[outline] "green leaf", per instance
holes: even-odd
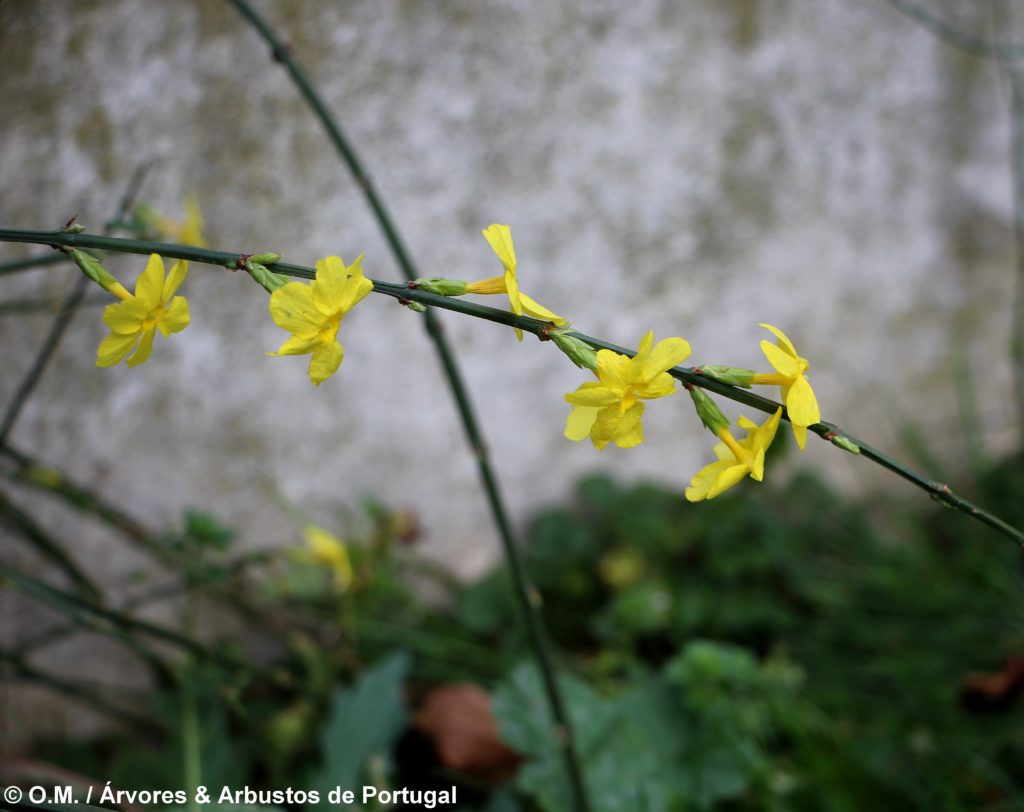
[[[353,687],[336,689],[322,737],[322,750],[324,765],[318,784],[324,788],[321,798],[326,798],[326,791],[337,785],[344,789],[356,789],[360,784],[360,776],[368,761],[379,757],[389,762],[392,748],[406,726],[407,710],[402,686],[410,667],[410,656],[401,651],[360,674]]]
[[[227,549],[235,536],[234,530],[221,523],[216,517],[207,512],[195,510],[187,510],[185,516],[185,530],[187,535],[201,545],[220,551]]]

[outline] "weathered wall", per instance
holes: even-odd
[[[1003,448],[1014,440],[1007,361],[1012,273],[1006,100],[993,65],[955,53],[879,0],[588,3],[466,2],[258,3],[285,33],[358,147],[424,273],[478,279],[500,268],[479,232],[494,220],[512,224],[524,289],[589,333],[632,346],[647,328],[691,340],[695,361],[761,365],[759,321],[783,326],[813,364],[812,377],[826,417],[897,450],[902,427],[911,422],[950,460],[964,448],[951,373],[951,347],[960,345],[978,391],[986,443]],[[138,369],[97,370],[92,358],[105,331],[95,309],[80,315],[15,434],[17,443],[67,467],[156,524],[175,521],[184,505],[208,507],[243,527],[251,544],[292,543],[296,532],[267,494],[276,488],[326,524],[337,507],[370,494],[418,511],[428,532],[426,550],[470,573],[494,558],[498,551],[449,397],[419,318],[382,297],[370,297],[342,326],[346,358],[340,374],[317,390],[305,378],[306,359],[267,359],[285,336],[268,317],[265,293],[239,275],[195,265],[186,285],[194,322]],[[394,280],[399,275],[363,201],[282,69],[226,2],[0,2],[0,225],[53,228],[73,214],[98,231],[116,203],[134,166],[155,159],[142,197],[170,213],[190,191],[203,203],[212,245],[229,250],[277,250],[296,262],[363,253],[368,274]],[[486,323],[443,317],[477,402],[513,516],[564,495],[578,473],[599,467],[683,486],[711,452],[685,396],[649,407],[645,446],[629,452],[564,441],[565,394],[584,378],[552,348]],[[6,403],[49,324],[47,317],[0,318],[4,357],[0,403]],[[814,441],[799,462],[868,489],[900,487],[879,470]],[[89,565],[123,581],[134,565],[92,528],[75,526]],[[64,292],[75,274],[56,268],[2,279],[0,298]],[[967,2],[936,7],[980,27]],[[144,262],[131,258],[111,265],[130,281]],[[2,258],[30,253],[8,246]]]

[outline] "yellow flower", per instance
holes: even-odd
[[[308,525],[302,530],[308,549],[297,551],[296,557],[307,563],[324,567],[332,571],[335,582],[341,590],[347,590],[353,582],[353,569],[347,548],[343,541],[326,530],[314,525]]]
[[[504,269],[503,276],[494,277],[467,284],[464,292],[482,295],[489,295],[507,293],[512,311],[517,315],[526,315],[536,319],[553,322],[558,327],[566,326],[568,321],[544,307],[519,290],[516,275],[516,259],[509,225],[493,224],[481,232],[497,255]],[[523,339],[522,331],[516,327],[515,332],[519,341]]]
[[[690,344],[682,338],[666,338],[652,348],[654,331],[649,331],[641,341],[637,354],[632,358],[607,350],[597,352],[597,382],[586,382],[564,398],[573,408],[566,422],[565,436],[572,441],[582,440],[589,435],[595,448],[602,449],[611,441],[623,449],[639,445],[643,440],[641,420],[645,408],[640,399],[655,399],[673,394],[676,390],[674,381],[667,371],[687,358],[691,352]]]
[[[269,309],[275,324],[293,334],[272,356],[312,354],[308,373],[312,382],[318,386],[338,369],[343,359],[343,349],[336,337],[343,317],[373,289],[372,282],[363,275],[360,255],[348,268],[338,256],[329,256],[316,262],[316,279],[308,285],[298,282],[289,282],[273,292],[270,299]]]
[[[813,391],[804,374],[809,368],[809,362],[798,354],[787,336],[780,330],[769,324],[758,324],[773,333],[778,339],[777,347],[766,340],[761,341],[760,346],[770,364],[774,367],[776,373],[758,373],[753,376],[752,383],[757,384],[780,385],[781,395],[799,447],[803,450],[806,445],[807,427],[819,422],[821,418],[818,404]]]
[[[190,323],[189,305],[185,297],[174,295],[187,273],[187,262],[180,260],[175,263],[166,279],[163,260],[158,254],[152,254],[144,271],[137,279],[134,296],[116,281],[105,288],[123,301],[107,306],[103,314],[103,321],[112,331],[101,343],[97,351],[97,366],[110,367],[120,362],[138,345],[136,351],[128,361],[128,366],[135,366],[145,362],[150,356],[155,333],[158,329],[165,338],[182,330]]]
[[[737,423],[748,432],[746,439],[737,441],[726,427],[717,432],[722,443],[716,445],[714,451],[719,460],[701,469],[692,479],[690,485],[685,492],[686,499],[693,502],[713,498],[740,481],[749,474],[754,480],[761,481],[763,477],[765,454],[774,438],[780,421],[782,409],[780,408],[760,426],[741,416]]]
[[[208,245],[202,232],[204,221],[198,202],[194,196],[189,196],[185,201],[185,219],[182,224],[171,218],[156,212],[147,206],[139,206],[138,217],[147,225],[171,241],[196,247],[204,248]]]

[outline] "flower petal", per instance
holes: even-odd
[[[733,464],[718,473],[708,492],[707,497],[709,499],[716,497],[729,488],[741,481],[751,470],[744,464]]]
[[[340,343],[335,340],[327,343],[321,342],[314,348],[308,372],[310,378],[314,385],[318,386],[333,375],[341,365],[343,358],[343,349]]]
[[[132,297],[124,301],[108,305],[104,310],[102,320],[113,332],[124,335],[136,335],[142,328],[143,321],[149,316],[150,308],[146,302],[136,297]]]
[[[156,253],[150,255],[146,268],[136,281],[135,296],[146,301],[150,307],[155,307],[161,300],[161,296],[163,291],[165,271],[163,259]]]
[[[503,275],[480,280],[466,285],[466,292],[479,295],[493,295],[507,292],[504,273]]]
[[[630,448],[639,445],[643,442],[643,430],[641,420],[644,410],[644,404],[636,403],[623,414],[611,440],[621,448]]]
[[[574,441],[580,441],[588,436],[599,411],[599,407],[583,406],[574,405],[566,421],[564,436],[568,439]]]
[[[609,350],[602,349],[597,352],[597,366],[596,373],[601,383],[621,394],[625,393],[632,381],[631,374],[632,366],[629,358]]]
[[[345,283],[348,275],[346,267],[340,257],[334,255],[317,260],[315,264],[316,270],[315,282],[311,286],[312,297],[314,304],[320,313],[326,316],[334,315],[341,309],[340,304],[345,288]]]
[[[750,468],[750,476],[757,481],[762,481],[764,472],[765,449],[757,449],[756,453]]]
[[[512,312],[518,315],[522,315],[523,311],[521,299],[521,295],[518,288],[518,284],[513,270],[511,271],[506,270],[505,277],[506,288]],[[514,328],[517,339],[520,343],[523,339],[523,334],[521,328]]]
[[[580,385],[575,391],[567,393],[564,397],[567,402],[575,406],[592,407],[603,407],[619,402],[619,396],[600,382],[587,382]]]
[[[674,337],[662,340],[650,352],[643,365],[642,377],[646,380],[650,380],[676,366],[691,355],[691,345],[682,338]]]
[[[787,353],[782,349],[766,340],[761,340],[760,346],[769,363],[781,374],[789,378],[793,378],[801,373],[800,363],[799,359]]]
[[[143,330],[139,345],[132,357],[126,362],[129,367],[137,366],[148,360],[151,354],[155,333],[155,326],[151,326]]]
[[[119,334],[112,331],[101,343],[97,350],[97,366],[105,368],[115,365],[124,359],[133,348],[138,340],[139,336],[137,332],[129,334]]]
[[[200,207],[195,196],[189,196],[185,201],[185,221],[180,230],[180,240],[187,245],[203,248],[208,247],[202,232],[204,222]]]
[[[187,300],[182,296],[176,296],[165,309],[162,315],[157,321],[157,327],[161,333],[165,337],[182,330],[190,324],[190,314]]]
[[[165,304],[172,298],[186,276],[188,271],[188,263],[183,260],[178,260],[172,267],[170,272],[164,282],[160,299]]]
[[[299,282],[290,282],[273,292],[270,298],[269,311],[275,323],[280,327],[296,335],[309,338],[318,333],[325,320],[313,302],[313,294],[309,286]]]
[[[750,441],[750,447],[755,451],[759,449],[767,450],[775,438],[781,418],[782,408],[780,407],[760,426],[756,430]]]
[[[520,299],[523,311],[528,316],[541,320],[553,322],[556,326],[561,327],[566,326],[569,322],[564,318],[559,316],[541,305],[524,293],[520,292]]]
[[[799,375],[791,385],[785,399],[787,413],[791,422],[795,425],[806,427],[820,421],[820,412],[816,398],[810,385],[805,376]]]
[[[509,225],[493,224],[481,232],[500,260],[506,272],[514,274],[516,266],[516,259]]]
[[[808,431],[806,427],[800,426],[795,424],[791,424],[792,430],[800,451],[806,449],[807,431]]]
[[[607,406],[599,411],[591,432],[592,441],[596,447],[602,448],[609,442],[613,442],[623,448],[633,447],[643,441],[642,429],[640,422],[644,409],[644,404],[636,403],[623,414],[618,404]]]
[[[778,346],[790,355],[794,357],[799,357],[792,343],[782,331],[771,325],[765,323],[761,323],[757,326],[767,329],[775,335],[778,340]]]
[[[661,374],[636,386],[635,389],[637,396],[646,399],[653,399],[668,396],[674,394],[677,390],[674,379],[666,372],[662,372]]]
[[[686,488],[685,496],[688,501],[695,502],[709,498],[709,492],[722,473],[729,468],[734,466],[735,462],[730,454],[728,460],[719,460],[704,467],[692,477],[690,486]]]
[[[291,355],[299,355],[311,353],[321,341],[318,334],[311,338],[305,338],[293,336],[286,340],[276,352],[268,352],[267,356],[276,357]]]

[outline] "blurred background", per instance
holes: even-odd
[[[646,330],[691,341],[693,362],[764,368],[759,321],[781,326],[807,358],[823,416],[1021,525],[1020,404],[1015,400],[1010,345],[1020,276],[1015,269],[1012,81],[1017,67],[990,58],[1016,35],[1010,2],[865,0],[591,3],[317,2],[255,2],[309,72],[365,162],[423,275],[481,279],[501,269],[479,231],[494,221],[512,226],[522,288],[585,332],[633,348]],[[295,765],[319,765],[324,709],[372,666],[413,692],[392,691],[396,719],[420,718],[434,687],[470,680],[520,712],[533,688],[506,595],[498,545],[454,408],[419,316],[372,295],[341,326],[345,364],[323,387],[309,385],[306,358],[266,358],[287,337],[269,319],[266,293],[240,275],[194,264],[185,285],[193,323],[137,368],[96,369],[95,348],[106,333],[95,304],[79,313],[8,441],[25,456],[3,481],[5,562],[68,589],[68,572],[18,540],[33,530],[57,541],[114,606],[209,641],[231,637],[247,666],[138,650],[97,634],[69,634],[8,663],[0,721],[16,752],[102,780],[139,781],[146,769],[117,762],[124,723],[31,675],[75,670],[153,722],[157,763],[187,746],[169,736],[184,704],[223,726],[198,736],[251,782],[277,786]],[[713,446],[684,396],[649,405],[640,449],[602,451],[564,440],[565,394],[586,378],[553,348],[486,322],[441,314],[480,414],[505,497],[549,601],[549,620],[585,703],[632,696],[641,674],[680,695],[686,752],[724,753],[663,798],[666,808],[820,806],[812,790],[831,787],[837,807],[1020,808],[1017,699],[1021,683],[1019,550],[941,509],[882,469],[812,439],[804,454],[780,442],[763,486],[747,481],[720,505],[685,505],[681,492]],[[362,197],[287,75],[228,2],[0,2],[0,226],[55,229],[73,216],[98,233],[141,165],[149,166],[137,200],[180,220],[189,195],[200,203],[210,246],[235,252],[277,251],[296,264],[363,253],[367,275],[396,282],[400,275]],[[400,722],[382,748],[396,766],[439,762],[443,774],[475,775],[475,803],[560,805],[528,732],[501,729],[505,744],[534,758],[526,778],[507,757],[492,773],[449,756],[428,721],[410,735]],[[11,401],[77,272],[63,265],[0,276],[1,406]],[[7,653],[67,622],[22,589],[0,591],[0,642]],[[297,554],[312,523],[347,541],[355,577]],[[293,681],[283,686],[250,671],[285,658]],[[145,260],[111,257],[108,268],[130,285]],[[63,749],[35,750],[43,742],[88,742],[95,761]],[[43,249],[6,244],[0,262],[38,255]],[[259,755],[237,746],[243,730],[265,743]],[[519,794],[489,789],[514,772]],[[639,765],[645,786],[662,767]]]

